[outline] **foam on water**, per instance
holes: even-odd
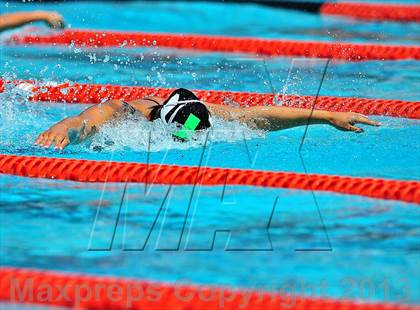
[[[100,151],[104,150],[111,151],[120,151],[129,149],[155,152],[170,149],[181,149],[200,148],[207,143],[218,142],[233,142],[265,136],[264,131],[251,129],[245,125],[238,122],[228,122],[217,118],[213,118],[213,128],[207,131],[197,132],[188,142],[179,142],[174,140],[171,134],[177,130],[174,126],[167,126],[160,120],[150,122],[143,118],[139,119],[134,119],[130,118],[105,124],[101,129],[91,140],[86,142],[87,147],[93,151]]]

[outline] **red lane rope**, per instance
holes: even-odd
[[[29,177],[68,180],[83,182],[130,182],[158,184],[191,185],[195,184],[210,185],[246,185],[307,190],[326,191],[384,199],[389,199],[415,203],[420,203],[420,181],[408,181],[328,175],[316,174],[307,174],[288,172],[277,172],[237,169],[200,167],[135,163],[54,158],[27,156],[6,155],[0,154],[0,173]]]
[[[104,47],[151,47],[155,46],[184,49],[191,49],[203,51],[226,52],[238,52],[272,56],[286,56],[309,57],[327,58],[347,60],[386,60],[409,59],[420,59],[420,46],[408,46],[365,44],[346,43],[340,42],[319,42],[248,38],[202,35],[121,32],[111,31],[71,30],[65,30],[54,34],[42,36],[32,35],[13,35],[8,42],[16,44],[39,44],[72,45],[91,48]]]
[[[244,107],[268,105],[273,105],[277,102],[282,102],[284,106],[312,109],[311,108],[333,111],[349,111],[372,115],[379,115],[420,119],[420,102],[396,100],[320,96],[316,100],[315,96],[278,95],[259,93],[200,90],[195,90],[198,97],[205,101],[218,104],[228,104],[233,101],[238,103]],[[65,83],[54,86],[37,86],[38,82],[18,81],[9,82],[0,79],[0,92],[4,91],[5,87],[5,83],[13,83],[17,85],[21,84],[28,85],[33,94],[30,99],[36,101],[76,103],[100,103],[110,99],[132,100],[152,95],[166,98],[173,89],[163,88],[158,88],[108,85],[90,84],[81,84],[75,83],[70,85]],[[33,83],[33,87],[29,86]]]
[[[322,5],[320,10],[321,14],[347,16],[365,20],[376,21],[385,21],[408,22],[420,22],[420,6],[416,5],[410,5],[370,3],[357,3],[335,2],[336,3],[327,2]]]
[[[145,309],[156,310],[167,309],[190,310],[236,309],[253,310],[257,309],[270,310],[346,310],[350,309],[359,310],[414,310],[419,308],[414,306],[378,303],[363,303],[346,300],[337,300],[326,298],[311,298],[295,296],[287,296],[276,293],[252,290],[237,290],[219,287],[186,285],[176,285],[130,279],[65,273],[60,272],[31,269],[2,267],[0,271],[0,300],[12,303],[18,303],[41,304],[71,308],[97,310],[141,310]]]

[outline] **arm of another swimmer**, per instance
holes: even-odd
[[[47,130],[39,135],[35,142],[38,145],[47,148],[54,144],[56,149],[62,149],[70,143],[69,136],[69,131],[74,130],[79,132],[79,141],[84,139],[92,134],[102,125],[117,115],[122,106],[122,102],[118,100],[111,100],[99,105],[92,106],[76,116],[67,118],[57,123]]]
[[[4,14],[0,14],[0,31],[14,28],[33,22],[39,21],[43,21],[47,23],[51,28],[64,28],[64,21],[63,17],[59,14],[55,12],[43,11],[33,11],[31,12],[19,12]]]
[[[268,130],[277,130],[290,128],[310,124],[329,124],[340,130],[358,132],[363,132],[363,130],[353,124],[359,123],[375,126],[379,126],[379,123],[371,120],[366,116],[358,113],[348,112],[334,112],[319,110],[315,110],[275,106],[254,107],[246,108],[235,108],[227,106],[211,104],[206,103],[212,113],[217,116],[227,120],[238,120],[250,126]]]

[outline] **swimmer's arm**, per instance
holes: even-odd
[[[32,22],[39,21],[43,21],[47,23],[51,28],[64,28],[64,21],[62,16],[55,12],[41,11],[34,11],[32,12],[20,12],[5,14],[0,15],[0,31],[3,30],[19,27]]]
[[[371,120],[364,115],[351,112],[333,112],[327,111],[275,106],[263,107],[239,108],[206,103],[213,115],[220,117],[227,120],[238,120],[250,126],[268,130],[277,130],[290,128],[310,124],[329,124],[341,130],[357,132],[362,132],[362,129],[353,124],[360,123],[379,127],[379,123]]]
[[[110,100],[102,104],[90,107],[78,115],[73,117],[69,117],[57,123],[47,130],[39,135],[35,142],[38,145],[47,148],[53,145],[57,149],[62,149],[70,143],[69,135],[70,131],[77,131],[80,141],[95,133],[100,126],[118,115],[123,105],[121,100]]]

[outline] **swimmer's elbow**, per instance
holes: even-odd
[[[120,100],[118,100],[112,99],[114,100],[109,100],[102,104],[103,108],[105,106],[107,106],[116,111],[120,110],[122,108],[123,104],[124,103]]]
[[[123,106],[123,104],[121,100],[109,100],[101,104],[95,105],[83,111],[79,116],[83,119],[88,119],[92,121],[106,121],[109,119],[119,111],[120,111]]]

